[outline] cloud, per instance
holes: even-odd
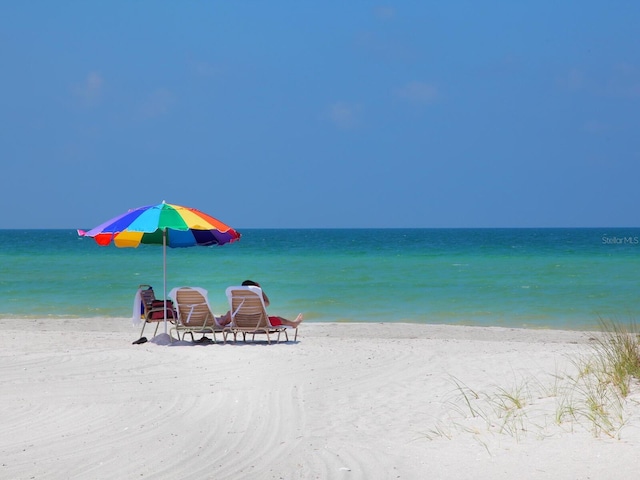
[[[396,35],[384,35],[379,32],[363,31],[357,34],[355,38],[355,46],[364,52],[374,55],[381,60],[396,63],[408,63],[412,64],[419,60],[420,54],[413,46],[400,36]]]
[[[205,77],[215,77],[219,76],[224,71],[221,67],[210,63],[205,61],[192,61],[191,64],[192,71],[198,76]]]
[[[374,8],[374,13],[377,18],[384,20],[389,20],[394,18],[396,12],[394,8],[393,7],[385,6],[378,6]]]
[[[583,126],[584,131],[593,134],[602,134],[607,132],[611,130],[611,128],[609,124],[595,120],[591,120],[586,122]]]
[[[634,65],[626,63],[621,63],[614,66],[608,79],[606,89],[609,94],[613,96],[630,99],[635,99],[640,98],[640,69]]]
[[[585,84],[585,76],[583,72],[579,70],[574,68],[569,71],[560,81],[564,86],[570,90],[579,90],[583,88]]]
[[[631,99],[636,99],[640,98],[640,69],[632,64],[621,63],[608,68],[603,68],[597,71],[587,72],[574,68],[565,73],[559,80],[560,86],[572,92],[581,92],[596,96]]]
[[[159,117],[168,113],[170,109],[175,103],[175,99],[172,93],[168,89],[160,88],[150,94],[141,107],[140,111],[143,116],[147,118],[154,118]]]
[[[104,81],[101,75],[96,72],[90,72],[82,83],[78,85],[74,88],[74,94],[82,101],[83,105],[90,107],[99,104],[102,96]]]
[[[399,88],[394,91],[395,96],[414,104],[423,105],[427,105],[436,101],[439,97],[439,92],[436,86],[421,82],[415,81],[407,84]]]
[[[328,114],[329,119],[338,127],[342,129],[350,129],[356,127],[359,123],[359,119],[361,108],[359,105],[354,105],[341,102],[337,102],[329,106]]]

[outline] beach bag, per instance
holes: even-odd
[[[155,299],[151,303],[151,308],[152,312],[150,318],[154,320],[164,319],[164,315],[163,311],[164,305],[164,300]],[[167,312],[166,319],[175,319],[175,309],[172,300],[166,300]]]

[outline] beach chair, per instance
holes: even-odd
[[[154,335],[155,336],[159,327],[160,323],[164,322],[164,310],[165,304],[164,300],[156,299],[154,291],[150,285],[142,284],[139,287],[136,297],[140,299],[140,316],[143,321],[140,336],[142,338],[146,325],[152,323],[156,324]],[[167,320],[173,323],[175,322],[176,313],[173,304],[171,300],[167,300]]]
[[[224,328],[218,325],[210,307],[208,300],[208,294],[206,290],[198,287],[180,287],[172,290],[169,295],[175,304],[177,313],[177,320],[175,325],[170,332],[172,342],[173,340],[172,332],[175,331],[179,341],[181,332],[183,340],[186,334],[190,334],[193,342],[194,340],[194,333],[202,334],[204,338],[208,338],[205,334],[211,333],[213,337],[213,342],[216,342],[216,333],[222,333]]]
[[[255,341],[255,334],[265,334],[267,338],[267,343],[271,343],[271,334],[277,335],[276,342],[279,342],[281,334],[285,334],[286,341],[289,341],[287,330],[293,329],[295,333],[294,341],[297,340],[297,327],[287,326],[283,325],[273,326],[269,319],[264,302],[261,288],[254,286],[233,286],[226,289],[226,294],[229,304],[231,315],[231,320],[230,324],[226,326],[224,334],[225,341],[228,334],[232,334],[235,342],[237,339],[237,335],[241,334],[245,342],[246,336],[250,334]]]

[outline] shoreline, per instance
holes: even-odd
[[[494,329],[537,331],[564,332],[597,332],[601,331],[597,323],[585,323],[581,326],[573,328],[564,325],[560,327],[553,327],[545,325],[509,325],[486,323],[488,324],[456,323],[427,323],[409,320],[391,321],[371,321],[348,319],[340,319],[329,321],[310,319],[305,315],[305,325],[385,325],[398,326],[405,325],[432,328],[458,328],[463,329],[467,328]],[[108,324],[113,329],[120,330],[124,324],[125,329],[132,326],[131,317],[93,316],[51,315],[47,316],[38,315],[26,316],[7,314],[0,314],[0,325],[4,322],[12,323],[21,322],[36,322],[43,325],[52,322],[59,322],[63,324],[70,322],[82,322],[90,324]],[[627,325],[631,322],[625,320],[618,323]]]
[[[633,478],[640,466],[640,394],[637,384],[625,402],[622,423],[610,431],[597,433],[585,418],[557,420],[563,401],[581,409],[577,399],[564,393],[564,387],[575,375],[575,360],[590,354],[595,332],[386,323],[302,323],[296,342],[267,345],[250,343],[199,345],[183,341],[167,347],[151,343],[132,345],[141,330],[124,318],[0,320],[0,378],[4,379],[0,399],[4,433],[0,442],[0,478],[130,478],[134,477],[203,479],[430,478],[469,478],[471,470],[475,479],[545,478],[550,475],[557,479]],[[516,410],[499,407],[508,396],[521,397],[523,407]]]

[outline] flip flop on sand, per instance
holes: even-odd
[[[142,344],[148,341],[146,337],[141,337],[141,338],[131,343],[134,344]]]

